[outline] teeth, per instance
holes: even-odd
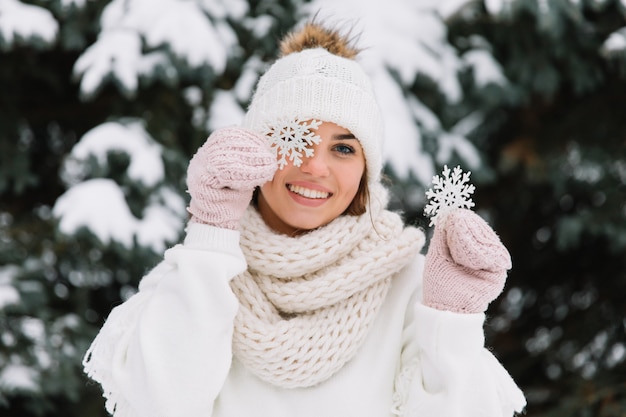
[[[300,186],[294,185],[288,185],[288,189],[293,192],[302,196],[313,199],[323,199],[329,197],[330,193],[321,191],[308,189]]]

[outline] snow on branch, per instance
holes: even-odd
[[[198,0],[187,1],[169,0],[113,0],[105,6],[100,19],[101,30],[97,39],[79,58],[74,67],[74,75],[81,80],[81,93],[86,99],[94,96],[105,83],[112,79],[124,94],[131,96],[135,94],[141,79],[151,80],[157,77],[171,81],[178,79],[178,72],[190,69],[210,69],[216,74],[220,74],[225,70],[228,58],[238,50],[238,37],[228,21],[229,16],[242,14],[248,8],[245,0],[229,1],[227,5],[222,1],[209,2]],[[208,15],[208,11],[218,15]]]
[[[0,0],[0,46],[11,45],[15,42],[21,40],[32,42],[37,40],[46,45],[52,44],[56,39],[58,33],[59,27],[58,23],[53,16],[51,12],[43,8],[34,5],[26,4],[16,0]]]

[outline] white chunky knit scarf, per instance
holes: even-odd
[[[356,354],[380,308],[390,286],[392,277],[404,267],[422,247],[424,240],[423,233],[414,228],[404,228],[401,218],[396,214],[384,209],[387,203],[386,190],[377,185],[370,190],[371,200],[369,211],[362,216],[341,216],[326,226],[294,238],[272,233],[254,208],[249,208],[242,222],[241,245],[248,264],[248,270],[232,280],[231,287],[241,303],[235,322],[233,340],[233,353],[252,372],[265,381],[284,388],[308,387],[324,381],[336,372]]]

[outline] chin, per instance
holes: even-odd
[[[316,229],[325,225],[329,223],[327,222],[314,222],[308,221],[306,222],[294,222],[291,226],[296,229],[304,231],[310,231]]]
[[[287,221],[286,223],[293,228],[300,231],[305,232],[317,229],[326,225],[334,219],[313,219],[309,216],[305,218],[292,219],[292,221]]]

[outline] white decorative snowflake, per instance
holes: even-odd
[[[289,119],[285,118],[273,120],[266,130],[266,135],[270,138],[272,147],[276,150],[278,159],[278,168],[282,170],[289,160],[292,161],[294,166],[299,167],[302,163],[302,157],[313,157],[313,150],[311,146],[314,144],[319,144],[321,140],[320,136],[314,133],[322,122],[316,120],[304,121],[297,119]]]
[[[463,173],[462,169],[458,165],[452,172],[445,164],[441,176],[437,175],[433,176],[433,188],[426,191],[426,196],[430,201],[425,208],[424,213],[431,218],[429,226],[437,225],[437,220],[442,218],[446,213],[455,208],[470,208],[474,206],[471,196],[476,189],[469,181],[470,172]]]

